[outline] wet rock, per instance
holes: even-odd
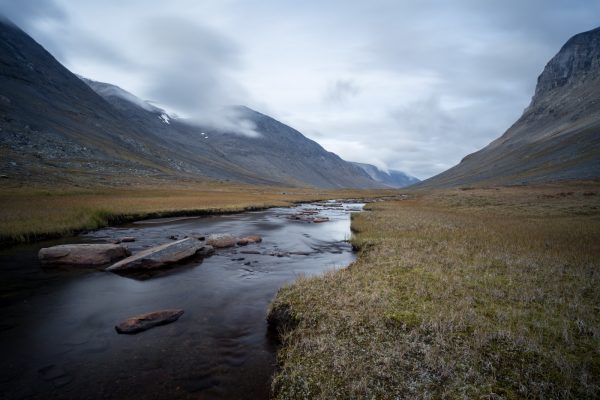
[[[128,236],[118,239],[123,243],[130,242],[134,242],[136,241],[135,237]]]
[[[43,248],[38,252],[38,257],[42,264],[47,265],[102,265],[116,261],[128,256],[130,253],[126,248],[117,244],[71,244],[67,245],[60,245],[47,248]]]
[[[328,222],[329,220],[329,218],[327,217],[316,217],[312,219],[313,224],[314,223],[319,223]]]
[[[161,267],[165,265],[175,263],[190,257],[201,251],[205,246],[196,239],[192,238],[186,238],[174,242],[165,244],[147,249],[140,252],[118,262],[106,269],[109,271],[117,271],[143,269],[153,269]],[[210,249],[205,249],[204,252],[210,252]]]
[[[236,239],[234,236],[227,234],[213,234],[208,236],[207,241],[206,239],[207,244],[212,246],[215,248],[223,248],[234,247],[236,244]]]
[[[258,235],[249,235],[251,236],[246,236],[239,239],[238,238],[237,244],[241,246],[245,246],[249,244],[253,244],[262,242],[262,237]]]
[[[196,255],[199,256],[203,257],[207,257],[213,254],[214,254],[215,251],[213,246],[209,245],[204,245],[201,249],[196,252]]]
[[[152,328],[156,326],[168,324],[177,320],[185,311],[181,309],[167,309],[143,314],[129,318],[126,320],[115,326],[116,331],[121,334],[135,334]]]
[[[311,254],[312,253],[307,252],[296,251],[292,252],[289,252],[290,255],[298,255],[307,256]]]
[[[289,253],[287,252],[277,251],[273,251],[275,252],[269,252],[268,254],[269,256],[280,257],[278,258],[285,257],[289,257]]]

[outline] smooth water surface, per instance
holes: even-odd
[[[275,343],[267,336],[266,313],[268,305],[280,287],[301,275],[311,275],[348,265],[354,258],[349,243],[351,210],[361,209],[360,204],[345,204],[342,208],[310,205],[223,216],[150,220],[98,231],[72,238],[17,247],[0,252],[0,277],[2,294],[0,298],[0,391],[3,399],[103,399],[140,398],[146,399],[191,398],[259,399],[268,397],[271,373],[275,370]],[[263,243],[219,251],[205,260],[195,259],[152,275],[122,276],[96,269],[42,269],[37,259],[38,248],[62,243],[101,242],[124,236],[135,236],[136,242],[126,244],[132,252],[171,241],[170,237],[199,236],[212,233],[229,233],[239,236],[259,233],[263,238]],[[186,312],[177,322],[134,335],[118,335],[113,326],[130,316],[166,308],[182,308]],[[319,224],[288,220],[287,215],[307,208],[318,208],[321,215],[329,217],[331,221]]]

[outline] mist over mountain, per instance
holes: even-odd
[[[395,170],[390,170],[384,171],[373,165],[364,163],[352,162],[362,169],[374,180],[392,188],[399,188],[408,187],[421,181],[418,178],[410,176],[401,171]]]
[[[95,81],[74,75],[24,32],[8,21],[0,21],[0,127],[2,131],[0,142],[5,163],[0,164],[0,173],[8,177],[27,181],[60,182],[79,182],[93,179],[100,182],[126,183],[129,178],[188,179],[228,180],[246,183],[325,187],[329,188],[350,187],[370,188],[383,186],[360,168],[327,151],[292,128],[265,115],[244,107],[232,107],[223,111],[226,118],[249,129],[250,135],[237,129],[227,130],[224,124],[199,125],[192,120],[180,119],[114,85]]]
[[[461,185],[522,184],[579,179],[592,179],[600,177],[600,28],[574,35],[547,64],[539,77],[533,98],[521,117],[500,137],[481,150],[467,156],[456,166],[421,183],[419,187],[448,187]]]

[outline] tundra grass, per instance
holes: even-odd
[[[580,399],[600,398],[600,185],[591,184],[585,186],[459,190],[426,193],[410,192],[408,200],[370,204],[367,212],[353,216],[353,244],[360,249],[357,261],[349,267],[314,278],[303,278],[281,290],[271,306],[271,316],[288,319],[279,323],[282,344],[278,354],[279,367],[272,383],[273,396],[278,399],[370,398],[374,399],[427,398],[521,399],[525,398]]]
[[[292,188],[279,188],[243,185],[228,185],[207,183],[202,184],[123,187],[81,188],[70,187],[62,188],[0,188],[0,244],[27,242],[45,238],[72,234],[78,231],[95,229],[112,224],[150,217],[228,213],[277,206],[289,206],[295,202],[348,197],[393,194],[389,191],[370,192],[360,191],[321,191],[314,189]]]

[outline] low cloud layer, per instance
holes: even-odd
[[[375,164],[383,168],[400,169],[423,179],[443,171],[503,133],[529,103],[538,76],[545,64],[571,35],[597,27],[600,3],[583,0],[545,0],[485,2],[475,0],[441,1],[291,1],[268,2],[175,0],[171,2],[132,0],[95,2],[0,0],[1,10],[76,73],[98,80],[111,82],[166,109],[202,122],[253,135],[255,129],[237,116],[218,113],[226,105],[245,104],[287,123],[346,159]]]

